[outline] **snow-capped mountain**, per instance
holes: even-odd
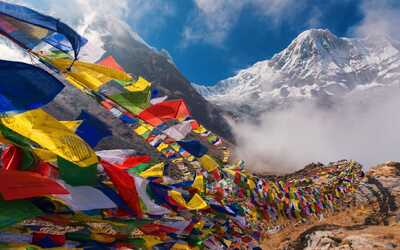
[[[194,84],[195,88],[210,101],[218,105],[224,109],[238,116],[248,114],[253,115],[269,109],[275,105],[294,100],[316,98],[324,99],[333,96],[343,96],[352,92],[368,89],[372,87],[400,84],[400,43],[387,37],[370,37],[362,39],[341,38],[336,36],[327,30],[317,29],[312,29],[303,32],[285,49],[268,60],[258,62],[249,68],[239,71],[235,76],[218,82],[215,86],[209,87]]]

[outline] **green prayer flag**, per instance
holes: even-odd
[[[131,239],[127,239],[127,242],[131,244],[136,248],[134,249],[147,249],[145,240],[142,238],[133,238]]]
[[[60,177],[63,180],[68,184],[74,186],[86,185],[93,186],[97,184],[97,163],[91,166],[85,167],[81,167],[58,156],[57,161],[59,169]]]
[[[144,90],[145,91],[131,92],[124,92],[114,95],[110,96],[111,99],[129,111],[136,115],[140,113],[145,109],[150,106],[151,88],[149,87]]]
[[[19,167],[19,169],[24,170],[30,170],[37,166],[38,160],[32,152],[32,151],[26,148],[21,148],[23,153],[22,156],[23,156],[22,159],[21,164]]]
[[[66,237],[68,240],[77,241],[83,241],[81,242],[89,241],[91,240],[91,236],[90,231],[82,230],[80,231],[74,232],[70,232],[66,233]]]
[[[25,200],[20,200],[8,201],[0,200],[0,228],[8,227],[24,220],[39,216],[44,213],[29,201]]]
[[[31,150],[31,145],[34,144],[33,142],[8,128],[0,124],[0,130],[2,134],[4,137],[12,142],[21,149],[23,153],[22,155],[22,159],[21,164],[18,169],[25,170],[29,170],[36,166],[37,162],[37,159]]]
[[[134,173],[132,174],[137,175],[148,169],[150,166],[150,164],[146,163],[142,163],[134,167],[127,170],[129,174],[130,173]]]

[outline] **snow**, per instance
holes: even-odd
[[[361,39],[337,37],[328,30],[318,29],[312,29],[303,32],[285,49],[268,60],[258,62],[246,69],[241,70],[234,76],[219,82],[215,86],[208,87],[192,83],[197,91],[210,101],[240,116],[242,106],[247,106],[254,110],[263,110],[271,102],[278,99],[289,100],[295,98],[312,98],[316,96],[342,96],[356,90],[373,88],[392,84],[400,79],[400,43],[387,37],[369,37]]]

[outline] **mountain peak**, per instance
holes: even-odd
[[[306,48],[317,49],[319,50],[328,49],[333,46],[333,47],[342,41],[342,39],[337,37],[337,36],[332,33],[327,29],[309,29],[299,34],[293,41],[289,47],[302,46]]]
[[[341,46],[343,43],[343,39],[339,38],[326,29],[311,29],[305,31],[298,35],[284,52],[288,50],[292,50],[295,54],[299,54],[307,57],[313,54],[320,54],[325,52],[329,52],[331,50]]]
[[[333,39],[337,39],[337,37],[331,32],[327,29],[308,29],[310,30],[306,30],[299,34],[294,40],[295,41],[303,41],[308,39],[311,40],[316,41]]]
[[[203,94],[206,98],[224,109],[239,116],[249,114],[249,110],[259,113],[277,105],[277,103],[287,103],[293,100],[300,100],[314,98],[324,98],[336,96],[343,96],[353,91],[364,90],[380,86],[400,84],[400,42],[385,36],[376,36],[364,38],[350,38],[338,37],[326,29],[311,29],[303,32],[294,39],[287,48],[276,54],[271,59],[258,62],[246,69],[241,70],[234,76],[219,82],[213,87],[197,87],[198,91]]]
[[[347,51],[350,45],[348,40],[336,36],[326,29],[311,29],[303,32],[296,37],[288,47],[281,52],[275,55],[271,60],[271,66],[277,70],[288,69],[303,69],[306,65],[310,66],[316,63],[327,62],[334,61],[335,65],[337,61],[336,59],[338,51]]]

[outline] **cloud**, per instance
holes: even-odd
[[[182,41],[183,46],[187,46],[191,43],[200,42],[211,44],[215,46],[222,46],[224,41],[236,24],[242,12],[246,8],[252,8],[253,12],[261,17],[267,17],[269,25],[274,25],[279,24],[282,20],[286,20],[290,19],[291,13],[294,13],[305,6],[294,0],[243,0],[239,1],[233,0],[194,0],[196,8],[195,9],[188,19],[189,20],[182,33],[183,43]]]
[[[0,58],[2,60],[19,61],[28,63],[30,62],[30,58],[29,57],[24,51],[20,49],[16,46],[11,43],[13,42],[3,39],[5,40],[0,39],[0,49],[1,53]]]
[[[195,0],[195,4],[197,8],[191,15],[189,24],[184,27],[183,34],[183,40],[186,45],[191,42],[197,41],[208,42],[215,45],[221,44],[237,20],[243,7],[247,4],[247,0],[242,1],[228,0]]]
[[[174,5],[168,2],[161,0],[154,0],[150,1],[146,0],[71,0],[62,2],[51,0],[12,0],[11,2],[27,6],[43,13],[59,18],[74,28],[80,33],[101,45],[101,41],[103,36],[109,33],[116,35],[122,32],[127,32],[136,39],[147,45],[146,42],[131,28],[133,27],[142,33],[153,31],[162,28],[165,18],[169,17],[175,13]],[[101,23],[102,25],[95,26],[96,23]]]
[[[51,0],[45,0],[48,5],[51,13],[64,19],[75,23],[84,20],[90,20],[95,21],[102,20],[112,24],[116,19],[120,22],[124,22],[136,30],[134,31],[141,33],[154,32],[163,27],[165,19],[175,14],[175,5],[170,2],[161,0],[77,0],[71,0],[61,4],[59,2]],[[118,32],[118,29],[113,30]]]
[[[144,26],[153,28],[156,27],[151,24],[155,22],[157,26],[162,22],[161,20],[175,13],[175,6],[171,3],[161,0],[76,0],[62,1],[64,2],[50,0],[13,0],[12,2],[28,6],[35,9],[46,13],[50,15],[59,17],[62,21],[66,22],[75,27],[80,24],[84,20],[96,20],[100,19],[107,20],[111,17],[131,23],[137,28],[144,29]]]
[[[364,0],[361,5],[361,10],[364,16],[361,22],[357,25],[351,28],[349,33],[359,36],[363,37],[370,36],[380,36],[382,35],[389,36],[396,39],[400,39],[400,6],[398,1],[382,0]]]
[[[315,6],[310,10],[311,15],[306,24],[306,27],[315,28],[320,27],[322,26],[321,19],[323,17],[323,13],[320,9]]]
[[[369,92],[361,92],[352,95],[343,100],[337,100],[336,105],[329,109],[323,108],[315,102],[299,103],[283,111],[268,112],[261,116],[260,123],[256,124],[248,122],[233,124],[234,132],[237,138],[237,153],[240,158],[245,160],[250,169],[257,172],[285,173],[300,169],[311,162],[321,162],[326,163],[343,159],[353,159],[359,161],[367,167],[390,160],[400,160],[398,148],[400,141],[400,134],[397,130],[400,126],[400,118],[397,114],[400,103],[400,88],[396,86],[391,88],[378,88]]]

